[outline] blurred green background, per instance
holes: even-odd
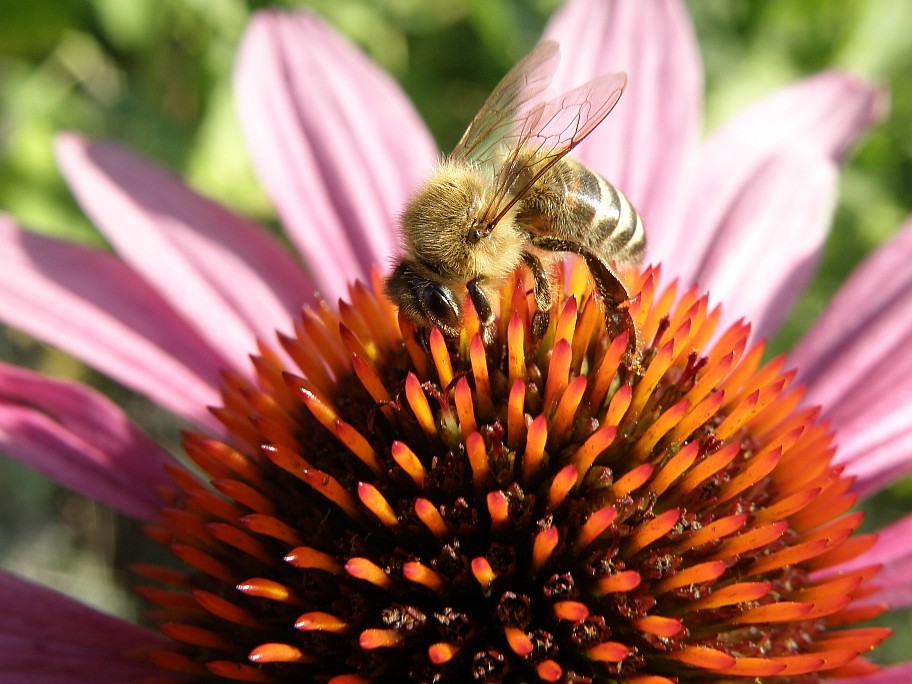
[[[103,242],[77,208],[57,172],[50,148],[54,131],[72,129],[117,140],[181,173],[193,187],[270,226],[275,217],[249,166],[233,110],[230,77],[236,43],[252,11],[263,6],[311,7],[353,40],[401,82],[445,150],[452,146],[489,90],[512,63],[534,45],[557,0],[324,0],[268,3],[233,0],[1,0],[0,5],[0,207],[34,229],[97,245]],[[695,1],[688,2],[705,63],[708,130],[768,91],[824,68],[843,68],[865,75],[889,87],[892,103],[890,118],[865,138],[845,165],[836,222],[821,271],[773,348],[784,350],[813,319],[854,265],[869,251],[886,239],[912,210],[912,9],[905,0],[836,3],[823,0]],[[136,526],[2,458],[0,462],[0,564],[112,612],[133,616],[136,610],[125,565],[144,552],[143,537]],[[176,447],[175,425],[141,399],[85,369],[67,357],[12,331],[0,329],[0,358],[89,381],[117,400],[162,442]],[[910,507],[910,486],[903,482],[867,505],[870,525],[895,518]],[[908,612],[893,617],[901,633],[876,654],[887,662],[909,657],[912,619]]]

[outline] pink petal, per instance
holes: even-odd
[[[705,251],[700,270],[700,285],[708,289],[712,296],[723,304],[723,328],[741,317],[751,321],[753,337],[766,337],[777,328],[788,311],[795,294],[806,286],[819,261],[819,251],[831,221],[837,181],[835,165],[806,150],[804,155],[797,151],[770,159],[756,170],[739,191],[728,196],[729,203],[714,242]],[[662,265],[671,265],[673,273],[677,262],[673,258]],[[772,231],[777,243],[770,244]]]
[[[846,423],[834,420],[838,434],[839,450],[836,457],[838,462],[846,464],[846,473],[857,478],[853,489],[864,496],[873,494],[912,472],[912,383],[908,379],[899,381],[901,385],[890,392],[886,392]],[[841,406],[837,406],[834,412],[842,413]]]
[[[886,667],[876,674],[859,677],[840,678],[832,680],[840,682],[838,684],[906,684],[912,680],[912,663],[908,663]]]
[[[862,556],[847,566],[847,569],[882,564],[882,568],[874,580],[882,589],[870,597],[871,602],[886,603],[892,609],[904,608],[912,606],[912,548],[909,543],[912,533],[912,513],[886,527],[878,531],[878,539],[875,545]]]
[[[80,684],[90,681],[94,684],[118,684],[165,677],[167,673],[142,659],[142,654],[155,648],[167,648],[170,642],[140,627],[96,611],[52,590],[34,585],[7,573],[0,572],[0,665],[0,684]]]
[[[250,24],[241,48],[235,74],[239,114],[254,164],[291,237],[304,256],[322,294],[331,301],[347,294],[346,283],[356,278],[366,279],[371,265],[385,265],[396,251],[395,219],[411,191],[428,172],[436,158],[436,148],[416,112],[397,85],[360,52],[311,14],[273,12],[259,12]]]
[[[141,279],[122,262],[108,254],[22,230],[7,217],[0,215],[0,320],[64,350],[179,415],[205,425],[216,425],[205,407],[220,401],[216,390],[220,370],[229,365]]]
[[[912,220],[908,220],[892,239],[864,261],[841,287],[823,314],[792,352],[791,361],[801,369],[802,378],[810,385],[808,399],[828,405],[851,399],[862,378],[870,381],[870,370],[892,350],[891,362],[901,361],[909,356],[908,352],[894,349],[895,345],[908,339],[910,303],[912,299],[912,270],[909,266],[912,255]]]
[[[850,462],[850,472],[872,482],[859,482],[862,489],[876,481],[882,485],[885,476],[896,476],[912,471],[912,355],[908,346],[912,335],[912,270],[912,223],[910,219],[895,237],[862,263],[834,296],[827,309],[792,353],[791,362],[801,370],[801,377],[808,385],[806,402],[822,405],[838,432],[841,445],[838,458]]]
[[[129,515],[146,520],[156,518],[165,502],[159,494],[161,488],[174,486],[165,472],[165,464],[171,461],[171,457],[131,423],[124,413],[111,402],[91,389],[73,383],[54,380],[7,364],[0,364],[0,448],[5,452],[71,489],[87,495]]]
[[[565,91],[601,74],[622,71],[628,74],[628,85],[619,103],[609,117],[578,149],[576,154],[628,195],[643,217],[651,240],[659,240],[663,233],[676,228],[670,222],[676,213],[674,201],[684,199],[683,193],[676,194],[685,159],[693,147],[702,126],[702,66],[692,26],[683,3],[673,0],[659,0],[643,3],[600,0],[570,0],[548,23],[544,36],[561,42],[562,62],[554,82],[555,90]]]
[[[760,230],[764,239],[764,251],[773,251],[783,261],[782,270],[799,274],[789,286],[780,292],[775,312],[750,311],[737,300],[727,302],[737,318],[743,314],[760,314],[765,320],[757,334],[765,335],[787,310],[787,306],[799,290],[809,268],[807,248],[795,253],[777,220],[791,210],[793,206],[773,207],[761,195],[755,202],[768,206],[767,222],[743,227],[731,219],[731,207],[747,193],[756,192],[751,183],[781,157],[816,155],[820,164],[828,166],[842,157],[850,145],[883,111],[883,93],[845,74],[825,73],[805,80],[780,91],[752,106],[710,137],[701,152],[692,186],[683,189],[690,196],[690,207],[676,232],[664,237],[652,253],[686,283],[697,282],[715,292],[715,274],[706,273],[706,263],[718,249],[720,238],[729,231]],[[793,209],[806,214],[816,207],[822,210],[828,206],[831,189],[823,184],[801,194],[796,188],[793,198],[783,195],[778,199],[800,203]],[[811,238],[819,244],[812,251],[818,252],[825,236],[815,220],[805,247],[812,247]],[[732,269],[742,269],[745,260],[756,258],[759,254],[749,254],[732,261]],[[783,168],[793,168],[788,161]]]
[[[189,190],[177,177],[113,144],[89,141],[75,135],[63,135],[57,139],[57,156],[64,175],[84,209],[126,262],[158,291],[210,345],[237,367],[245,367],[248,354],[256,349],[256,337],[272,343],[276,328],[290,329],[291,319],[305,302],[312,301],[312,288],[300,267],[282,247],[263,230]]]

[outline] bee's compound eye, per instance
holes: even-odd
[[[422,308],[431,322],[447,331],[451,331],[457,327],[459,320],[459,308],[451,290],[443,285],[436,283],[429,283],[422,290],[419,296]]]

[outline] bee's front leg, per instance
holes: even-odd
[[[533,277],[533,291],[536,307],[532,322],[532,332],[536,340],[543,337],[548,327],[550,319],[550,309],[552,305],[552,296],[550,280],[548,274],[537,256],[529,251],[523,251],[522,256],[523,260]]]
[[[482,342],[486,345],[492,344],[494,337],[494,322],[495,318],[493,309],[486,294],[480,285],[482,277],[476,277],[466,284],[467,289],[479,319]]]

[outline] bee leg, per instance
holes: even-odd
[[[493,343],[494,331],[494,311],[486,294],[480,286],[481,277],[469,281],[466,286],[479,319],[481,332],[482,342],[486,345]]]
[[[597,255],[583,245],[573,241],[530,233],[529,240],[532,245],[541,249],[550,251],[575,253],[583,257],[591,273],[603,306],[603,311],[610,336],[615,337],[622,332],[626,331],[628,335],[626,358],[626,365],[633,370],[638,370],[640,366],[638,360],[640,348],[639,335],[629,309],[630,296],[625,286],[610,266]]]
[[[429,338],[430,332],[430,328],[422,327],[416,330],[415,336],[423,351],[430,353],[430,343]]]
[[[551,283],[548,274],[537,256],[528,251],[522,251],[522,259],[532,274],[533,280],[533,291],[536,307],[532,322],[532,332],[536,340],[544,336],[549,324],[552,301]]]

